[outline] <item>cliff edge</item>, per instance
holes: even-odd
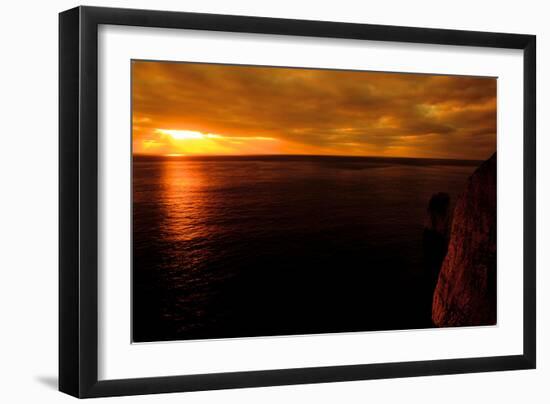
[[[442,327],[453,326],[491,325],[496,323],[496,198],[497,160],[496,153],[476,170],[469,179],[465,190],[457,201],[453,216],[448,250],[440,270],[433,297],[432,312],[432,319],[435,325]]]

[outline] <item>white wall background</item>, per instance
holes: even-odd
[[[57,70],[57,12],[79,5],[76,1],[54,2],[25,1],[4,3],[2,7],[0,81],[0,190],[0,401],[8,403],[64,403],[73,399],[56,391],[57,377]],[[465,0],[451,2],[391,0],[373,2],[346,0],[327,2],[316,0],[283,0],[273,1],[243,0],[131,1],[90,1],[89,5],[159,9],[399,25],[526,33],[538,36],[538,278],[538,370],[298,386],[117,398],[108,401],[134,403],[167,403],[184,401],[190,403],[278,403],[283,402],[362,403],[368,400],[375,403],[414,402],[432,403],[509,402],[547,403],[550,399],[550,351],[547,344],[550,339],[550,277],[544,269],[550,265],[550,214],[542,207],[550,205],[550,159],[543,160],[550,147],[550,140],[544,135],[550,131],[550,119],[546,113],[550,108],[550,73],[550,26],[548,22],[549,8],[543,1],[527,0],[516,2]]]

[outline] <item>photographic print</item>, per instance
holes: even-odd
[[[137,342],[186,340],[495,325],[497,321],[496,264],[497,78],[481,77],[135,60],[131,62],[132,95],[132,341]]]

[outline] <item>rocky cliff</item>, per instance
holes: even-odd
[[[456,203],[452,223],[448,250],[442,265],[433,297],[432,318],[435,325],[442,326],[490,325],[496,323],[496,164],[496,152],[492,157],[481,165],[469,179],[465,190]]]
[[[427,218],[423,233],[423,246],[424,268],[427,285],[427,294],[429,307],[431,307],[433,294],[438,278],[442,263],[447,253],[449,238],[449,232],[451,211],[450,206],[450,198],[449,194],[440,192],[433,195],[430,200],[427,210]]]

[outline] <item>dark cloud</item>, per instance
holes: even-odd
[[[163,153],[169,152],[174,143],[156,129],[185,130],[216,134],[244,143],[247,138],[267,137],[277,139],[281,152],[332,154],[357,154],[484,159],[496,150],[496,79],[485,78],[326,70],[256,67],[185,63],[147,62],[135,61],[133,65],[133,88],[134,150],[145,153],[144,142],[157,143],[162,146],[158,150]],[[235,146],[230,152],[240,152]]]

